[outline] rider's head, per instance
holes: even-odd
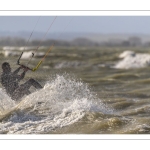
[[[2,65],[3,72],[10,72],[11,70],[10,66],[8,62],[4,62]]]

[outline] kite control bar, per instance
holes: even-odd
[[[24,65],[20,64],[20,60],[22,56],[23,52],[22,52],[17,61],[17,65],[20,65],[22,68],[27,69],[32,71],[34,70]]]
[[[36,71],[39,67],[41,65],[42,61],[39,62],[36,67],[32,69],[24,65],[20,64],[20,60],[23,54],[23,52],[22,52],[17,61],[17,65],[20,65],[22,68],[27,69],[32,71]],[[32,58],[34,55],[34,53],[32,53]]]
[[[23,52],[22,52],[17,61],[17,64],[21,66],[22,68],[30,70],[35,72],[37,70],[44,60],[48,55],[50,51],[51,51],[55,44],[54,42],[53,44],[46,53],[43,58],[39,61],[37,65],[33,68],[32,69],[24,65],[20,64],[20,60],[22,56]],[[32,57],[31,58],[34,56],[34,53],[32,53]],[[29,61],[30,63],[30,60]]]

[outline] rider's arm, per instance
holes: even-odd
[[[17,74],[20,70],[22,67],[20,67],[16,69],[13,73],[13,74]]]
[[[25,76],[25,75],[28,70],[28,68],[22,65],[23,66],[21,66],[12,73],[17,75],[16,76],[16,77],[18,81],[22,80]],[[22,68],[25,70],[19,75],[16,74],[20,71],[20,70]]]
[[[23,71],[21,75],[18,76],[18,80],[20,81],[21,80],[25,77],[26,71]]]

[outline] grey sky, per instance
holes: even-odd
[[[49,32],[63,32],[65,29],[65,32],[82,32],[107,33],[136,33],[150,34],[150,17],[148,16],[58,16],[54,23],[50,29]],[[0,16],[0,31],[8,31],[12,32],[23,31],[32,31],[39,17],[40,16]],[[41,16],[37,25],[35,29],[35,31],[43,32],[47,31],[55,16]]]

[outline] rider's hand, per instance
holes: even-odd
[[[23,65],[21,65],[22,69],[26,72],[30,69],[29,68]]]
[[[26,66],[26,68],[24,68],[24,71],[27,72],[29,70]]]

